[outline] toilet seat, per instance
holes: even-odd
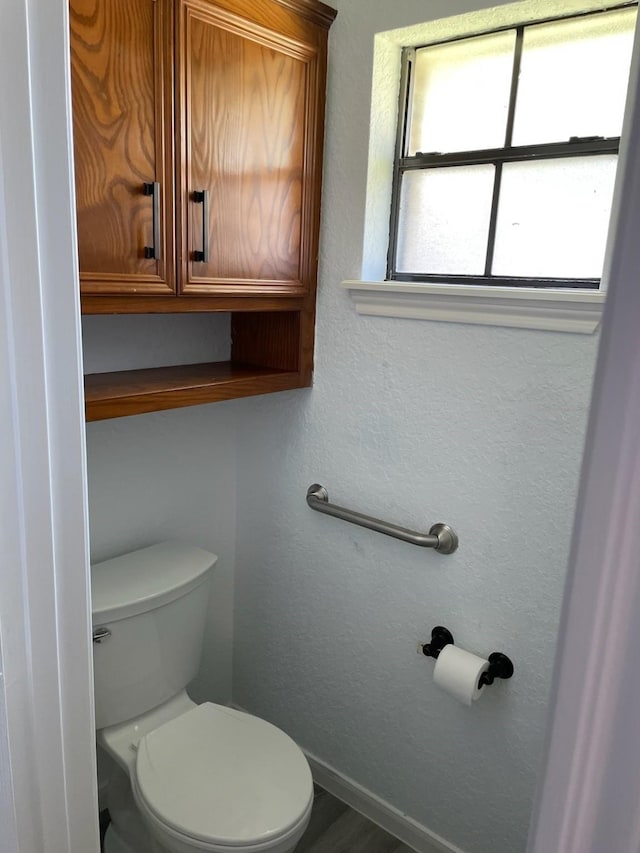
[[[152,831],[161,842],[163,835],[186,850],[204,850],[213,853],[251,853],[261,851],[274,851],[306,825],[313,798],[313,784],[307,761],[298,746],[282,731],[265,721],[223,706],[205,702],[146,734],[138,744],[133,785],[134,796]]]

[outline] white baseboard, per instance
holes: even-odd
[[[305,752],[311,768],[314,780],[319,786],[394,836],[418,853],[465,853],[460,849],[415,821],[355,782],[318,759],[310,753]]]

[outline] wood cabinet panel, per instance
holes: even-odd
[[[172,293],[175,277],[173,172],[171,109],[172,53],[172,2],[166,0],[70,0],[71,61],[79,257],[83,293]],[[145,194],[145,182],[159,187],[159,200],[155,211],[158,221],[155,228],[158,245],[154,245],[154,196]],[[145,247],[152,251],[160,259],[145,257]]]
[[[232,359],[235,363],[258,365],[265,368],[275,368],[300,373],[300,326],[301,312],[253,312],[234,315],[232,319]]]
[[[179,18],[179,89],[181,93],[182,159],[182,205],[188,209],[182,231],[182,292],[186,294],[280,293],[292,295],[307,293],[312,285],[312,197],[315,190],[313,149],[316,141],[317,89],[317,46],[284,36],[201,0],[182,0]],[[208,259],[201,255],[208,242]]]

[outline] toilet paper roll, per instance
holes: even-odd
[[[449,643],[442,650],[437,659],[434,672],[434,682],[463,704],[470,706],[472,702],[478,699],[484,688],[478,685],[481,674],[489,669],[489,662],[482,658]]]

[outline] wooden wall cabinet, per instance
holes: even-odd
[[[81,301],[84,313],[136,313],[198,311],[232,311],[232,351],[231,362],[88,376],[86,380],[87,418],[96,419],[310,385],[311,380],[320,201],[327,36],[335,11],[315,0],[70,0],[71,56]]]

